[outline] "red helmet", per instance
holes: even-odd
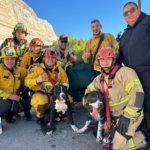
[[[35,38],[31,40],[30,45],[31,46],[39,46],[37,45],[43,46],[43,44],[42,40],[38,38]]]
[[[57,53],[54,49],[50,48],[46,48],[44,51],[43,57],[44,56],[53,57],[57,57]]]
[[[109,57],[115,57],[115,52],[113,48],[109,47],[105,47],[101,49],[100,49],[97,55],[97,59]]]

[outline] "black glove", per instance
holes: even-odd
[[[130,123],[130,119],[127,118],[123,116],[121,116],[119,121],[118,124],[117,130],[120,134],[121,133],[125,134],[128,130],[128,128]]]

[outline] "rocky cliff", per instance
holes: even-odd
[[[53,29],[52,25],[45,20],[38,18],[36,14],[34,12],[26,3],[21,0],[0,0],[0,45],[6,38],[11,37],[12,37],[12,32],[14,27],[18,22],[22,22],[27,28],[29,35],[25,38],[29,41],[29,43],[32,38],[39,38],[43,40],[44,44],[49,45],[51,45],[54,40],[57,40],[57,38]]]

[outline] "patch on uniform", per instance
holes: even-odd
[[[16,77],[19,77],[19,73],[14,73],[15,78]]]
[[[105,41],[109,41],[107,37],[105,40]]]
[[[30,74],[35,72],[33,71],[35,70],[30,70],[29,74],[30,72]]]
[[[3,78],[9,79],[9,76],[4,76]]]

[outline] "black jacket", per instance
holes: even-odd
[[[142,72],[147,70],[150,69],[150,16],[142,12],[141,12],[140,16],[132,27],[128,25],[127,28],[121,38],[119,46],[119,53],[117,57],[117,63],[120,64],[123,62],[125,65],[125,66],[129,67],[133,69],[137,72]]]

